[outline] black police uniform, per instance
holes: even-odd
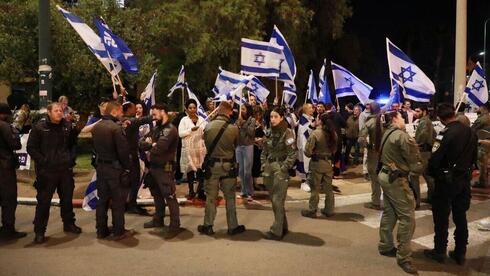
[[[17,157],[14,151],[21,149],[21,143],[18,135],[18,131],[6,122],[0,120],[0,174],[2,178],[2,183],[0,186],[0,204],[2,208],[2,232],[15,232],[15,213],[17,205],[17,186],[16,169],[18,162]]]
[[[128,210],[135,211],[134,209],[137,208],[137,195],[139,190],[140,184],[140,166],[138,154],[139,129],[140,126],[146,124],[151,124],[152,120],[151,116],[147,116],[139,118],[129,117],[124,117],[123,120],[129,120],[130,124],[126,127],[125,132],[129,148],[131,165],[130,172],[130,180],[131,184],[129,193],[128,204]],[[140,212],[145,210],[139,211]]]
[[[53,195],[56,190],[60,199],[61,216],[64,224],[64,231],[81,232],[80,229],[72,231],[67,228],[74,225],[75,219],[72,202],[74,187],[73,168],[75,164],[75,149],[77,142],[78,130],[73,127],[71,123],[62,119],[60,123],[56,124],[51,122],[49,119],[43,119],[35,125],[30,134],[27,145],[27,152],[35,162],[36,178],[35,187],[37,191],[37,203],[34,221],[34,230],[36,234],[36,239],[39,235],[43,237],[48,223],[50,206]]]
[[[127,192],[130,184],[129,175],[131,165],[129,157],[130,155],[129,146],[122,127],[118,122],[119,120],[112,115],[103,116],[102,121],[95,125],[92,131],[92,135],[96,156],[97,188],[98,198],[96,209],[96,221],[97,237],[103,238],[109,235],[107,214],[110,200],[111,200],[112,218],[114,236],[122,236],[125,232],[125,222],[124,215]]]
[[[466,213],[470,206],[471,192],[470,182],[471,178],[472,166],[477,161],[477,137],[470,127],[466,126],[458,121],[455,121],[448,124],[444,130],[437,137],[432,150],[433,154],[429,162],[429,174],[435,178],[434,194],[432,200],[432,208],[435,234],[434,241],[435,247],[434,249],[435,253],[442,255],[446,253],[447,246],[449,213],[452,211],[453,220],[456,227],[454,235],[455,239],[455,253],[459,256],[465,256],[468,239],[468,233]]]
[[[150,150],[150,174],[154,182],[149,185],[151,193],[154,198],[155,206],[155,214],[152,222],[146,224],[145,227],[150,227],[163,226],[163,222],[165,213],[165,206],[169,206],[170,218],[169,230],[180,230],[180,222],[179,207],[175,192],[176,192],[174,173],[176,168],[174,167],[179,136],[176,127],[169,122],[162,124],[158,123],[151,134],[152,144],[142,141],[140,144],[141,150]]]

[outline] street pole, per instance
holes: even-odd
[[[456,7],[456,34],[455,57],[454,80],[454,93],[453,101],[455,106],[457,105],[466,84],[466,75],[467,43],[467,0],[457,0]]]
[[[488,18],[485,20],[484,27],[484,38],[483,55],[483,69],[486,74],[486,57],[487,51],[486,47],[487,35],[487,24],[490,20],[490,18]]]
[[[50,5],[49,0],[39,0],[39,12],[38,16],[39,30],[39,66],[38,70],[39,76],[39,109],[45,108],[52,100],[52,69],[50,65],[51,58],[50,53],[50,45],[51,41],[50,32]]]

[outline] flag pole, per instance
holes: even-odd
[[[458,113],[458,111],[464,99],[465,99],[466,93],[463,92],[461,96],[457,106],[456,109],[456,113]]]
[[[340,107],[338,97],[336,97],[337,108],[337,112],[340,112]]]
[[[275,89],[276,97],[275,96],[276,103],[279,99],[278,98],[278,80],[276,76],[275,79]],[[279,105],[282,105],[282,101],[281,104]]]
[[[185,91],[186,87],[185,83],[183,88],[182,86],[182,107],[184,111],[185,109]]]

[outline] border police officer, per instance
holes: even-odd
[[[53,103],[47,106],[48,117],[38,122],[31,132],[27,144],[27,150],[29,154],[35,162],[36,168],[36,178],[35,187],[37,191],[37,201],[36,212],[34,220],[35,243],[43,243],[45,240],[45,234],[46,228],[49,218],[49,213],[52,197],[56,190],[60,199],[61,216],[63,221],[63,228],[65,232],[69,232],[77,234],[81,233],[82,229],[75,225],[75,216],[72,202],[74,187],[73,169],[76,157],[74,149],[77,142],[78,131],[73,127],[71,123],[63,119],[63,111],[60,103]]]
[[[219,190],[222,189],[226,202],[226,213],[228,228],[228,234],[233,235],[241,233],[245,231],[245,226],[238,224],[236,212],[236,202],[235,195],[237,171],[234,155],[239,135],[238,128],[230,123],[230,117],[233,113],[232,105],[228,102],[224,101],[220,103],[218,114],[215,119],[208,124],[204,131],[204,139],[207,150],[207,156],[202,168],[210,173],[205,181],[206,205],[205,209],[204,224],[198,226],[198,231],[203,234],[210,235],[214,234],[213,226],[216,215],[216,202]],[[221,132],[221,136],[218,140],[214,141]],[[213,149],[210,148],[213,144]]]
[[[456,261],[460,265],[464,264],[468,240],[468,230],[466,212],[470,208],[471,192],[470,182],[472,171],[472,165],[477,161],[477,136],[471,128],[461,123],[456,119],[454,107],[446,102],[438,106],[437,114],[440,120],[446,127],[437,137],[432,150],[433,154],[429,162],[429,172],[435,179],[435,183],[434,192],[432,200],[432,209],[434,224],[434,249],[430,250],[425,250],[424,255],[441,263],[445,261],[448,239],[449,215],[452,211],[453,220],[456,227],[454,232],[455,246],[454,251],[449,252],[449,256]]]
[[[332,184],[333,172],[331,160],[333,154],[337,149],[338,137],[331,120],[328,118],[329,114],[324,113],[320,118],[322,123],[321,127],[314,130],[308,139],[305,148],[305,155],[310,158],[310,169],[309,182],[312,188],[309,203],[309,209],[301,211],[301,214],[306,217],[316,218],[316,216],[319,200],[320,189],[323,189],[325,196],[325,208],[321,210],[322,214],[328,217],[332,216],[334,213],[334,196],[332,188]]]
[[[4,103],[0,103],[0,174],[3,178],[2,183],[0,186],[0,205],[2,209],[2,226],[0,230],[0,237],[8,239],[18,239],[26,236],[26,232],[19,232],[15,230],[15,213],[17,205],[17,186],[16,169],[18,166],[17,156],[14,151],[21,149],[21,143],[17,130],[8,123],[11,119],[12,113],[8,105]]]
[[[178,132],[175,126],[171,124],[165,106],[160,104],[152,106],[152,115],[156,122],[156,126],[153,130],[148,140],[140,142],[140,147],[146,151],[150,151],[149,161],[150,165],[150,173],[152,181],[149,186],[155,202],[155,211],[154,218],[150,221],[144,224],[144,228],[160,227],[164,226],[165,205],[169,207],[170,219],[169,230],[165,238],[171,238],[177,235],[181,231],[180,224],[179,206],[176,198],[175,169],[175,162],[178,140]]]
[[[270,114],[271,130],[266,136],[263,144],[264,146],[261,156],[261,161],[263,169],[264,184],[269,192],[272,203],[272,207],[274,215],[274,222],[270,229],[265,236],[266,239],[275,240],[281,240],[288,231],[288,225],[285,210],[285,200],[287,193],[289,176],[288,172],[292,167],[296,158],[296,151],[294,133],[291,129],[289,129],[287,123],[284,119],[284,110],[281,108],[274,108]]]
[[[382,165],[378,178],[382,188],[384,196],[384,209],[381,220],[380,227],[380,242],[378,248],[381,255],[390,256],[396,256],[398,265],[406,272],[412,274],[416,274],[417,270],[412,266],[411,257],[411,249],[410,244],[415,228],[415,202],[413,193],[409,186],[408,177],[409,173],[421,174],[423,170],[423,167],[418,147],[414,139],[409,136],[405,131],[405,121],[400,112],[392,111],[384,115],[385,121],[389,127],[385,132],[382,138],[380,148],[380,165]],[[393,229],[399,220],[397,237],[398,243],[398,249],[395,247],[393,239]],[[378,124],[377,129],[382,128]]]
[[[108,218],[107,214],[110,200],[111,201],[113,232],[114,240],[120,240],[130,236],[134,233],[125,229],[125,220],[124,216],[126,197],[130,184],[129,175],[130,171],[129,148],[123,128],[118,120],[122,115],[122,105],[114,101],[110,101],[106,107],[106,115],[102,116],[102,121],[95,125],[92,131],[93,142],[96,154],[97,188],[98,198],[96,212],[96,220],[97,238],[102,239],[108,237],[110,234],[108,226]]]

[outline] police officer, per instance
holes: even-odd
[[[0,237],[8,239],[18,239],[26,236],[26,232],[19,232],[15,230],[15,213],[17,205],[17,186],[16,169],[18,166],[17,156],[14,151],[21,149],[21,143],[16,129],[9,124],[11,120],[12,113],[8,105],[4,103],[0,103],[0,174],[3,178],[2,183],[0,186],[0,205],[2,209],[2,226],[0,230]]]
[[[368,116],[364,125],[360,131],[358,141],[362,147],[367,147],[367,166],[369,177],[371,181],[371,190],[372,188],[371,202],[366,204],[365,203],[365,207],[370,209],[381,210],[381,205],[380,201],[381,193],[381,189],[380,184],[378,180],[378,176],[376,172],[376,168],[378,163],[379,155],[380,140],[383,134],[383,128],[376,130],[376,122],[380,120],[378,120],[378,114],[380,113],[380,109],[379,105],[375,102],[370,104],[371,111],[369,116]]]
[[[110,201],[111,202],[113,230],[114,240],[120,240],[132,235],[133,231],[125,229],[125,220],[124,215],[126,198],[130,183],[129,177],[131,164],[129,158],[129,146],[122,126],[119,120],[122,116],[122,105],[114,101],[107,103],[105,115],[102,117],[102,121],[95,125],[92,131],[92,137],[96,156],[97,188],[98,198],[96,209],[96,221],[97,239],[103,239],[109,236],[108,219],[107,213]]]
[[[310,169],[309,182],[312,188],[309,203],[309,209],[301,211],[302,216],[315,218],[316,216],[319,200],[320,189],[323,189],[325,196],[325,208],[321,210],[321,213],[327,217],[334,215],[334,196],[332,188],[332,184],[333,172],[331,160],[333,154],[337,149],[337,145],[338,139],[335,127],[330,119],[328,114],[324,114],[320,117],[321,123],[321,128],[318,128],[312,132],[307,141],[305,148],[305,155],[310,158]]]
[[[449,214],[452,212],[453,221],[456,227],[454,232],[455,246],[454,251],[449,251],[449,256],[456,261],[460,265],[464,264],[468,240],[468,231],[466,213],[470,206],[471,192],[470,184],[472,169],[472,165],[476,162],[477,156],[477,138],[475,133],[467,126],[457,121],[454,108],[451,104],[443,103],[438,106],[437,114],[440,120],[447,127],[437,136],[432,150],[433,154],[429,162],[429,172],[434,177],[435,181],[434,193],[432,199],[432,209],[434,225],[434,249],[430,250],[425,250],[424,253],[427,257],[442,263],[446,257],[449,218]]]
[[[487,168],[488,164],[488,155],[490,152],[490,147],[482,142],[478,147],[478,166],[480,175],[479,176],[479,182],[474,186],[483,188],[488,185],[488,172]],[[490,129],[490,117],[489,113],[490,107],[490,103],[487,102],[479,108],[478,112],[478,116],[477,118],[471,127],[476,134],[479,130],[486,129],[486,130]]]
[[[126,209],[128,213],[149,216],[147,210],[137,205],[137,196],[140,186],[140,162],[138,149],[139,133],[139,126],[146,124],[151,124],[152,120],[151,116],[136,118],[136,107],[134,103],[128,102],[123,104],[123,109],[124,115],[122,120],[126,126],[125,129],[126,138],[129,146],[131,167],[130,170],[130,176],[131,184],[129,192],[127,207]]]
[[[420,153],[424,167],[424,171],[423,176],[427,183],[428,191],[427,202],[430,202],[434,189],[434,185],[432,177],[427,174],[428,161],[431,155],[431,151],[435,136],[435,131],[431,121],[429,117],[427,105],[421,105],[415,109],[415,116],[418,120],[418,124],[415,135],[415,140],[418,145]],[[420,188],[419,175],[411,174],[409,179],[410,179],[411,186],[414,190],[415,195],[416,199],[416,208],[420,208],[421,197]]]
[[[166,235],[166,238],[171,238],[177,235],[181,231],[180,224],[179,206],[176,198],[175,169],[175,162],[178,140],[178,132],[176,128],[170,121],[168,116],[166,107],[162,104],[152,105],[152,115],[156,122],[156,126],[153,130],[150,138],[140,143],[141,150],[150,151],[149,161],[150,163],[150,174],[153,181],[149,186],[155,202],[155,213],[152,220],[144,224],[144,228],[163,227],[164,225],[165,206],[169,206],[170,218],[169,230]]]
[[[52,197],[56,190],[60,199],[61,215],[63,222],[63,228],[65,232],[69,232],[77,234],[81,233],[81,228],[75,225],[75,216],[72,201],[74,186],[73,169],[76,157],[74,151],[77,141],[78,130],[73,127],[71,123],[63,119],[63,112],[61,104],[57,103],[53,103],[47,106],[47,118],[43,119],[35,125],[30,134],[27,145],[27,151],[36,164],[36,178],[35,187],[37,191],[37,203],[34,221],[35,243],[43,243],[45,240],[45,232],[49,217],[49,213]]]
[[[288,126],[287,122],[284,119],[285,111],[281,108],[277,107],[272,110],[270,115],[271,129],[267,134],[263,143],[264,147],[261,156],[261,161],[263,169],[264,184],[269,192],[272,203],[272,207],[274,215],[274,222],[269,231],[265,235],[265,239],[276,240],[281,240],[288,231],[288,225],[285,210],[285,200],[287,193],[288,183],[289,177],[288,170],[292,168],[296,158],[296,151],[294,133]]]
[[[236,178],[238,174],[236,168],[234,155],[237,145],[239,132],[237,127],[230,122],[230,118],[233,113],[233,107],[229,102],[225,101],[220,103],[218,114],[205,128],[203,137],[206,145],[209,164],[205,164],[203,169],[211,173],[206,178],[204,186],[206,195],[206,201],[204,223],[198,226],[198,230],[201,234],[214,235],[213,226],[216,215],[216,202],[219,190],[220,188],[224,195],[226,202],[226,213],[228,228],[227,234],[232,235],[241,233],[245,231],[245,226],[238,224],[236,212],[235,191],[237,182]],[[222,132],[221,137],[217,137],[220,132]],[[214,147],[211,153],[212,144]],[[223,127],[224,131],[220,131]]]
[[[381,154],[380,161],[381,169],[378,176],[384,195],[384,209],[381,220],[380,227],[380,241],[378,248],[381,255],[388,256],[396,256],[398,265],[406,272],[412,274],[416,274],[417,270],[413,267],[411,260],[411,249],[410,244],[415,228],[415,202],[413,193],[409,186],[408,177],[409,173],[421,174],[423,170],[423,167],[418,147],[414,139],[409,136],[405,131],[405,121],[400,112],[394,111],[389,111],[384,116],[388,128],[385,132],[382,138],[380,148]],[[393,237],[393,229],[399,220],[397,237],[398,243],[398,250],[394,244]]]

